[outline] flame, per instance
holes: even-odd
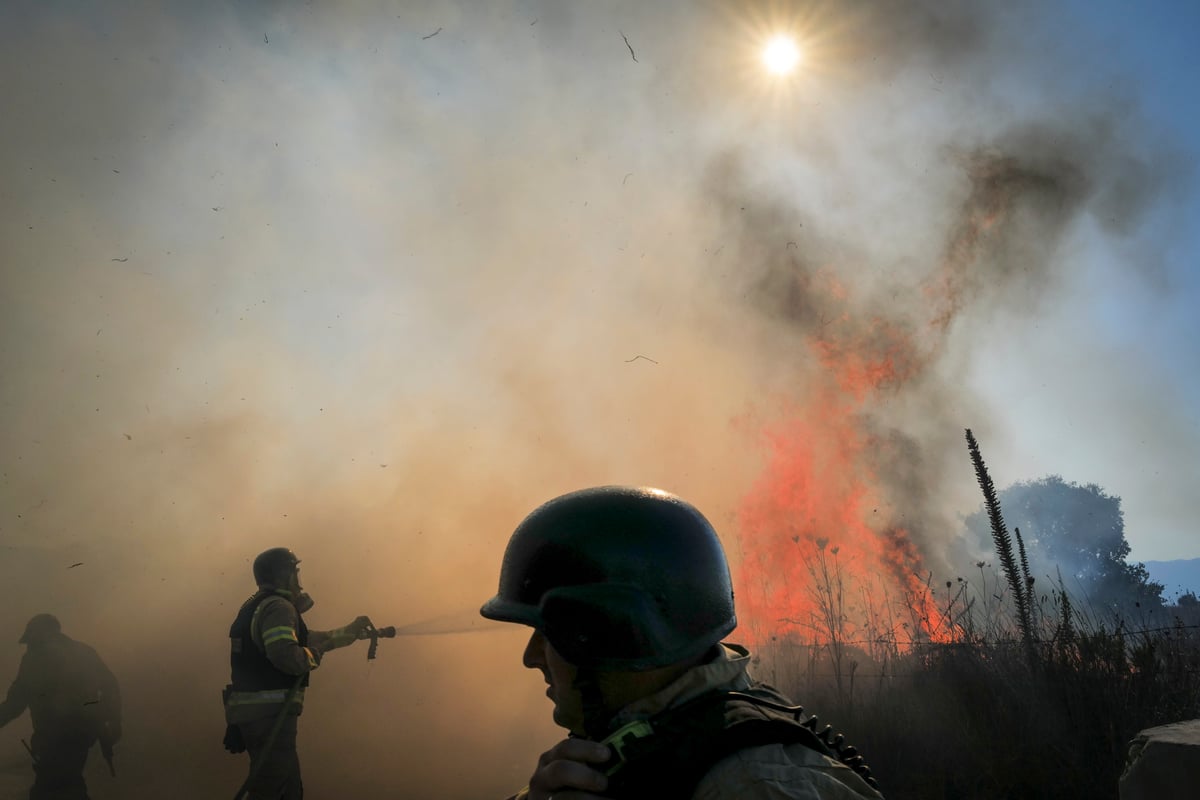
[[[876,489],[880,482],[871,467],[874,444],[858,423],[853,394],[826,390],[804,409],[765,433],[770,456],[764,473],[744,501],[738,518],[742,541],[750,543],[741,561],[739,607],[749,623],[744,637],[753,645],[775,635],[823,642],[832,639],[850,642],[885,639],[903,645],[916,637],[935,642],[949,639],[949,630],[934,605],[923,571],[923,559],[905,528],[885,522],[888,514]],[[871,596],[880,593],[909,603],[911,621],[891,613],[884,622]],[[883,373],[865,370],[855,374],[872,377]]]
[[[763,473],[744,499],[739,513],[740,563],[739,613],[747,622],[742,635],[751,645],[782,637],[825,643],[834,640],[849,643],[887,642],[900,651],[920,641],[950,642],[957,632],[936,601],[924,556],[910,530],[900,523],[905,510],[889,507],[883,491],[886,444],[872,436],[866,421],[886,392],[898,390],[921,375],[939,353],[952,321],[987,277],[978,275],[994,248],[1001,246],[1023,187],[1044,185],[1011,159],[979,159],[968,165],[973,188],[948,236],[943,256],[924,286],[926,319],[915,322],[879,316],[859,321],[848,310],[848,289],[826,271],[795,277],[796,287],[825,312],[805,343],[818,374],[806,397],[791,400],[782,420],[762,431],[769,456]]]

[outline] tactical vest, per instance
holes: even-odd
[[[230,629],[231,649],[230,659],[231,667],[231,690],[238,692],[253,692],[278,689],[288,690],[295,684],[296,676],[287,674],[275,667],[253,641],[251,633],[252,623],[256,611],[264,600],[276,594],[269,590],[260,590],[243,604]],[[308,630],[301,616],[297,614],[298,620],[296,632],[299,646],[307,646]],[[306,673],[300,684],[301,688],[308,686],[309,677]]]
[[[623,748],[625,763],[610,775],[606,796],[628,800],[689,800],[703,777],[721,759],[739,750],[769,744],[802,744],[822,754],[844,762],[874,786],[870,773],[852,747],[844,747],[840,736],[830,743],[828,726],[820,737],[814,731],[816,717],[801,721],[803,710],[788,703],[787,699],[766,685],[758,684],[742,692],[719,691],[711,692],[650,719],[654,734],[628,741]]]

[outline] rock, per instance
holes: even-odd
[[[1119,783],[1119,796],[1121,800],[1171,800],[1197,798],[1200,785],[1200,718],[1147,729],[1140,732],[1130,743],[1125,768]]]

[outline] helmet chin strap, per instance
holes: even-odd
[[[606,706],[600,686],[597,671],[591,668],[578,668],[573,687],[580,697],[583,717],[584,732],[587,738],[596,741],[602,741],[607,735],[611,714]]]

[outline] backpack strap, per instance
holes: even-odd
[[[857,751],[844,745],[844,736],[833,736],[831,725],[816,733],[817,719],[814,715],[802,720],[804,708],[788,704],[784,697],[766,685],[758,684],[745,691],[724,691],[710,692],[640,723],[653,731],[623,738],[618,749],[620,764],[611,766],[608,794],[621,798],[679,798],[683,800],[690,798],[699,782],[715,763],[740,750],[771,744],[800,744],[826,756],[837,759],[853,769],[873,787],[878,787]]]

